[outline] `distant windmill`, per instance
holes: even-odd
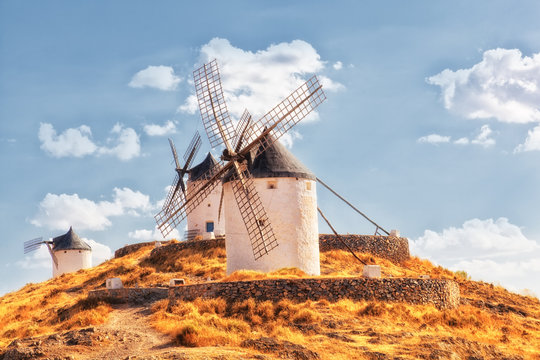
[[[263,153],[291,128],[325,100],[325,95],[315,75],[255,123],[250,114],[245,111],[236,128],[233,125],[228,113],[223,94],[217,62],[215,60],[194,71],[195,84],[202,120],[212,147],[225,146],[219,165],[209,170],[204,178],[209,180],[200,183],[189,192],[186,197],[174,196],[167,201],[161,212],[156,215],[158,227],[165,237],[175,227],[212,192],[224,176],[231,185],[233,196],[236,201],[239,214],[243,221],[246,233],[249,239],[254,260],[260,259],[278,246],[278,240],[255,185],[250,169],[250,164],[257,154]],[[229,233],[229,224],[227,218],[226,227],[227,253],[235,250],[228,245],[231,240],[233,245],[236,234]],[[279,253],[274,257],[279,258]]]
[[[61,235],[50,240],[45,240],[41,237],[24,242],[24,255],[36,250],[43,244],[45,244],[51,256],[53,263],[53,277],[61,276],[64,273],[72,272],[83,269],[92,267],[91,251],[91,247],[85,242],[73,231],[71,226],[69,230],[66,234]]]

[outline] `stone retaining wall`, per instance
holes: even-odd
[[[348,235],[339,235],[345,243],[355,251],[373,254],[379,257],[387,259],[395,263],[402,263],[410,258],[408,239],[400,237],[346,234]],[[334,234],[319,234],[319,241],[320,251],[323,252],[333,250],[347,250],[347,248]]]
[[[120,289],[105,289],[93,290],[89,292],[88,297],[89,299],[93,298],[111,300],[117,302],[126,302],[138,304],[142,304],[159,300],[164,299],[168,297],[168,288],[124,288]]]
[[[191,301],[198,297],[205,298],[212,298],[221,297],[228,301],[240,301],[250,298],[261,300],[279,301],[283,299],[289,299],[296,302],[311,300],[315,301],[323,299],[334,302],[342,299],[383,301],[392,302],[404,302],[414,304],[432,304],[441,309],[458,307],[460,301],[459,286],[451,280],[431,279],[396,278],[371,279],[367,278],[311,278],[309,279],[278,279],[230,282],[219,282],[181,286],[169,289],[169,306],[173,306],[178,301]]]
[[[410,258],[409,247],[407,238],[401,238],[385,236],[359,235],[354,235],[349,234],[345,235],[340,235],[347,245],[355,251],[369,253],[396,263],[401,263]],[[157,248],[152,251],[152,256],[156,256],[164,252],[174,252],[189,248],[201,251],[216,247],[225,247],[225,240],[221,238],[222,239],[208,240],[184,241]],[[326,234],[319,234],[320,251],[323,252],[333,250],[347,250],[346,246],[334,235]],[[130,245],[131,249],[126,249],[127,247],[120,249],[115,252],[115,257],[120,257],[116,254],[122,250],[123,257],[126,251],[135,251],[134,245]]]

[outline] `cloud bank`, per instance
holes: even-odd
[[[452,270],[465,270],[473,279],[486,281],[500,284],[513,291],[519,291],[527,288],[540,297],[540,285],[537,280],[540,276],[540,244],[536,241],[527,238],[518,226],[512,224],[505,218],[500,218],[496,220],[490,219],[483,220],[473,219],[467,221],[460,227],[452,227],[445,229],[441,232],[426,230],[422,236],[410,242],[411,252],[416,255],[427,258]]]
[[[274,44],[263,50],[259,50],[255,52],[243,50],[232,45],[228,40],[220,38],[214,38],[200,49],[200,65],[216,58],[219,64],[224,95],[230,114],[238,120],[246,107],[256,119],[260,118],[306,81],[310,77],[314,74],[319,73],[325,68],[325,63],[311,44],[301,40],[296,40],[286,43]],[[193,114],[198,111],[197,99],[194,94],[186,99],[183,105],[179,107],[179,111]],[[332,91],[343,89],[343,85],[336,82],[325,76],[318,76],[325,90]],[[315,119],[317,115],[312,115],[311,119]]]
[[[540,52],[530,57],[524,55],[517,49],[504,49],[498,48],[484,52],[482,61],[467,69],[461,69],[454,71],[446,69],[440,73],[425,79],[430,84],[440,86],[445,108],[466,118],[475,119],[495,119],[501,122],[521,124],[530,123],[540,123]],[[516,147],[515,152],[540,150],[540,128],[538,124],[529,134],[524,143]]]
[[[96,202],[84,198],[80,198],[78,194],[61,194],[59,195],[48,193],[42,201],[40,202],[38,212],[30,221],[33,225],[40,227],[46,227],[52,230],[65,230],[72,226],[78,230],[103,230],[112,225],[110,218],[112,217],[126,215],[132,216],[151,215],[152,211],[156,210],[156,206],[150,202],[149,196],[125,187],[123,188],[113,188],[113,201],[102,201]]]
[[[135,88],[147,88],[145,87],[153,88],[165,91],[171,91],[176,89],[181,80],[181,78],[175,75],[172,67],[160,65],[158,66],[150,66],[136,73],[132,78],[128,86]]]
[[[486,148],[488,148],[495,145],[496,141],[492,136],[493,132],[489,126],[490,125],[483,125],[480,130],[479,134],[475,137],[471,139],[467,137],[462,137],[454,141],[453,140],[453,144],[460,145],[467,145],[471,144],[480,146]],[[445,136],[437,134],[429,134],[431,135],[424,136],[417,139],[417,143],[425,143],[429,144],[436,145],[443,143],[451,143],[451,136]]]
[[[127,128],[120,124],[116,124],[111,131],[112,136],[106,141],[110,146],[97,146],[91,138],[92,134],[89,126],[83,125],[77,128],[70,128],[66,130],[59,135],[51,124],[47,123],[41,123],[38,135],[41,144],[40,148],[50,155],[57,158],[68,157],[82,157],[90,155],[109,155],[114,156],[121,160],[126,161],[139,156],[140,154],[140,142],[138,134],[131,128]]]
[[[176,133],[177,130],[174,122],[170,120],[168,120],[165,124],[161,125],[155,124],[148,124],[143,127],[144,132],[149,136],[163,136]]]

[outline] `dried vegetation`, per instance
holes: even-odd
[[[363,302],[344,300],[334,303],[324,301],[295,303],[285,300],[275,303],[251,299],[232,304],[220,299],[197,299],[191,302],[181,302],[169,309],[166,299],[153,304],[149,321],[156,330],[169,335],[176,346],[195,347],[208,347],[215,346],[241,349],[246,352],[266,352],[273,357],[340,359],[431,358],[540,359],[540,303],[537,298],[510,293],[502,287],[468,280],[466,274],[455,273],[415,257],[400,266],[368,254],[358,254],[365,262],[380,264],[384,277],[415,277],[428,274],[431,278],[448,278],[459,282],[463,302],[459,308],[442,311],[427,305],[416,306],[398,303]],[[210,278],[217,281],[237,281],[272,278],[298,278],[306,275],[296,269],[284,269],[270,274],[242,271],[225,276],[225,249],[216,248],[199,252],[185,249],[156,258],[149,256],[152,247],[148,246],[121,258],[111,260],[97,267],[62,276],[39,284],[29,284],[20,290],[0,298],[0,347],[6,347],[13,339],[44,334],[106,322],[112,308],[109,303],[86,301],[86,295],[89,290],[104,286],[105,278],[120,277],[126,286],[152,286],[168,283],[169,278],[184,278],[189,283],[198,283]],[[321,269],[324,277],[338,277],[359,276],[363,266],[344,250],[321,253]]]

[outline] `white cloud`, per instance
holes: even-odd
[[[96,266],[112,258],[113,254],[109,246],[100,243],[92,239],[82,238],[82,240],[86,242],[92,249],[92,266]]]
[[[524,143],[519,145],[514,149],[514,153],[530,151],[540,150],[540,126],[537,126],[533,128],[534,129],[528,131],[528,135]]]
[[[307,42],[300,40],[296,40],[286,43],[274,44],[265,49],[254,52],[245,50],[232,46],[227,39],[215,38],[202,47],[200,53],[200,63],[206,63],[216,58],[219,64],[224,95],[231,117],[239,119],[246,107],[256,119],[260,118],[306,81],[312,74],[319,73],[325,69],[325,63],[315,49]],[[183,112],[194,113],[198,111],[197,98],[191,94],[177,110]],[[342,84],[335,82],[324,76],[318,76],[326,91],[336,91],[344,88]],[[313,115],[310,120],[317,119]]]
[[[481,220],[477,219],[468,220],[460,228],[452,227],[448,228],[439,233],[427,229],[422,236],[415,240],[410,241],[411,253],[427,258],[452,270],[464,270],[475,279],[499,283],[515,292],[527,287],[540,296],[540,284],[536,281],[540,275],[540,244],[536,241],[527,238],[518,226],[512,224],[505,218]]]
[[[42,201],[40,202],[38,212],[30,222],[34,225],[40,227],[45,227],[56,230],[64,230],[72,226],[77,229],[103,230],[111,225],[110,217],[125,215],[136,216],[145,215],[149,215],[151,211],[155,210],[156,206],[151,204],[148,196],[128,188],[114,188],[113,201],[105,201],[95,202],[88,199],[80,198],[78,194],[69,195],[65,194],[56,195],[48,193]]]
[[[152,124],[145,125],[143,129],[147,135],[152,136],[163,136],[176,133],[176,126],[174,122],[170,120],[168,120],[164,125]]]
[[[450,142],[451,137],[449,136],[443,136],[436,134],[432,134],[425,136],[421,137],[416,141],[419,143],[426,143],[433,144],[446,143]]]
[[[540,123],[540,53],[534,54],[530,57],[524,55],[517,49],[504,49],[498,48],[483,52],[483,60],[467,69],[461,69],[454,71],[447,69],[425,80],[430,84],[440,86],[445,108],[467,118],[476,119],[485,119],[490,118],[507,123]],[[514,153],[526,151],[540,150],[540,129],[537,124],[529,133],[525,142],[515,148]],[[488,137],[484,139],[477,139],[470,142],[486,147],[493,146],[496,142]]]
[[[175,239],[180,240],[181,238],[179,231],[175,229],[164,238],[160,231],[158,230],[156,226],[153,230],[141,229],[133,231],[128,233],[128,237],[141,242],[157,240],[159,241]]]
[[[539,106],[540,102],[540,53],[535,54],[531,57],[523,56],[519,49],[504,49],[498,48],[484,52],[482,61],[468,69],[454,71],[447,69],[438,74],[428,78],[427,82],[441,87],[444,103],[446,108],[468,118],[495,118],[502,122],[517,123],[540,122]]]
[[[97,147],[90,138],[91,138],[91,131],[90,127],[83,125],[77,128],[71,128],[58,135],[52,125],[48,123],[41,123],[40,126],[38,136],[41,143],[41,149],[42,149],[54,157],[64,157],[68,156],[81,157],[95,153],[97,149]]]
[[[341,70],[343,66],[342,62],[340,61],[338,61],[333,64],[333,68],[336,70]]]
[[[172,67],[160,65],[161,66],[148,66],[147,68],[136,73],[128,85],[134,88],[142,88],[147,87],[154,88],[165,91],[175,90],[182,79],[175,75]]]
[[[91,139],[91,130],[89,126],[83,125],[77,128],[70,128],[58,135],[52,125],[48,123],[41,123],[38,135],[43,150],[54,157],[83,157],[89,155],[101,155],[106,154],[115,156],[122,160],[128,160],[140,155],[140,146],[139,137],[133,128],[124,128],[121,124],[116,124],[111,131],[116,137],[108,140],[108,143],[115,143],[118,145],[111,147],[96,145]]]
[[[460,138],[454,141],[454,144],[461,145],[468,145],[470,142],[468,138],[467,137],[463,137],[461,138]]]
[[[488,125],[483,125],[481,128],[479,135],[474,139],[471,142],[472,144],[479,145],[486,148],[494,145],[495,144],[495,140],[489,136],[493,135],[492,134],[492,131]]]
[[[122,125],[117,123],[110,132],[117,137],[108,139],[108,142],[115,142],[118,144],[113,147],[103,147],[99,148],[99,154],[106,154],[115,156],[124,161],[129,160],[140,155],[140,142],[138,134],[131,128],[126,128]]]

